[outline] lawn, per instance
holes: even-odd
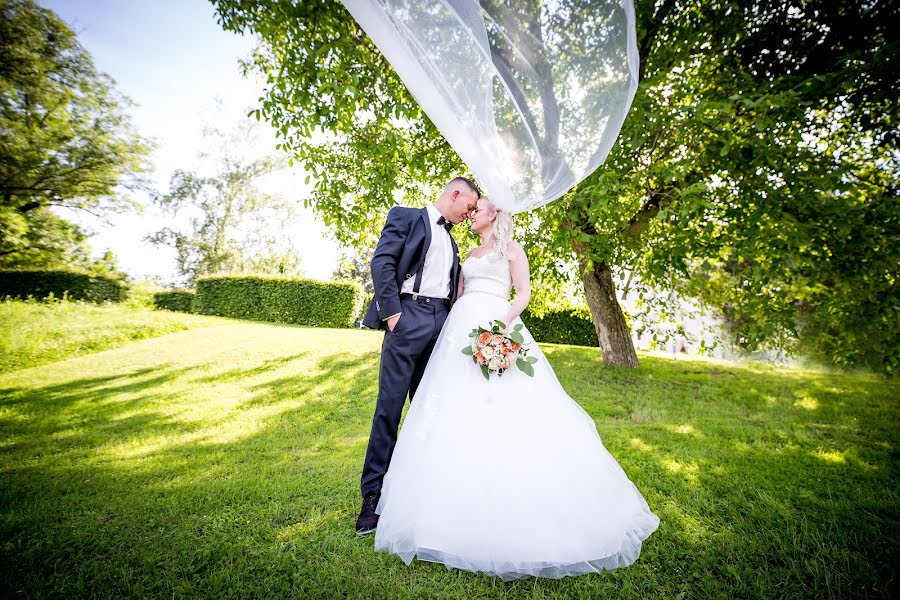
[[[358,538],[352,529],[359,506],[358,483],[376,396],[379,332],[318,329],[211,318],[187,324],[189,329],[131,342],[118,338],[110,349],[0,374],[0,534],[2,538],[2,591],[10,597],[72,596],[421,598],[425,597],[632,598],[889,597],[897,592],[900,486],[898,462],[900,385],[875,378],[642,354],[638,371],[601,366],[596,349],[542,345],[565,388],[594,418],[604,442],[662,521],[635,564],[616,571],[559,580],[528,579],[509,582],[417,561],[407,568],[397,557],[373,552],[373,536]],[[127,328],[125,314],[108,318],[100,329]]]
[[[141,298],[130,302],[95,304],[88,302],[56,301],[46,302],[3,299],[0,303],[0,373],[51,362],[118,346],[133,341],[191,328],[215,324],[219,322],[214,318],[161,310],[149,310]]]

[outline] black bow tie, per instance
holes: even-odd
[[[437,220],[437,224],[440,225],[444,226],[447,231],[450,232],[454,224],[453,223],[448,221],[442,216]]]

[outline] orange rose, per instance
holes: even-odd
[[[515,352],[517,351],[521,348],[521,344],[515,342],[511,342],[511,350]]]
[[[479,345],[486,345],[491,341],[492,335],[490,332],[484,332],[479,335],[478,340]]]
[[[480,350],[474,354],[479,364],[484,364],[484,359],[482,354]]]

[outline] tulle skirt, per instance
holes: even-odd
[[[510,302],[486,293],[466,293],[455,303],[448,316],[402,426],[375,511],[380,515],[375,537],[375,550],[394,553],[409,565],[414,557],[467,571],[488,573],[507,580],[530,576],[556,578],[629,566],[639,557],[643,540],[658,528],[659,521],[633,483],[603,445],[593,419],[567,395],[527,328],[522,330],[531,355],[538,358],[533,378],[514,368],[486,381],[477,365],[460,351],[469,342],[468,333],[477,325],[504,318]]]

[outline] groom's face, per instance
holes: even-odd
[[[467,189],[456,190],[457,195],[453,204],[454,208],[454,214],[451,220],[455,223],[459,223],[469,218],[470,214],[476,207],[478,199],[477,193],[473,190]]]

